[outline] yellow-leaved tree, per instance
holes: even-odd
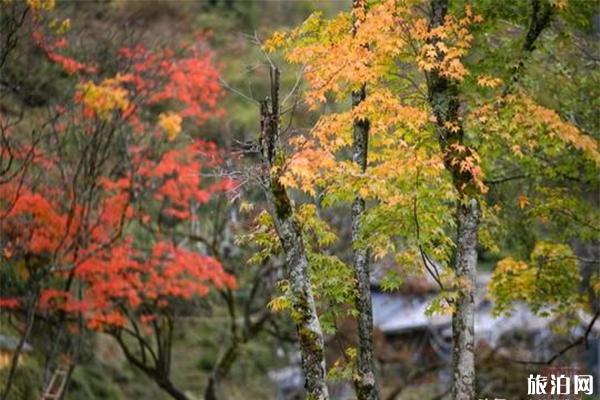
[[[549,305],[558,312],[593,306],[595,301],[582,302],[573,291],[552,293],[540,287],[557,281],[569,288],[577,287],[580,277],[575,256],[567,244],[569,229],[588,232],[579,237],[597,240],[598,212],[579,191],[598,186],[598,166],[600,159],[595,138],[565,117],[567,109],[553,110],[537,88],[549,84],[554,77],[541,74],[538,67],[547,61],[535,46],[547,39],[543,36],[570,6],[560,1],[534,0],[517,5],[521,14],[513,15],[519,34],[506,34],[510,29],[501,18],[502,11],[488,2],[393,0],[355,1],[352,11],[327,19],[317,12],[290,32],[277,33],[264,46],[269,51],[281,50],[289,63],[301,65],[308,87],[303,95],[307,105],[317,112],[330,103],[340,103],[335,112],[323,113],[308,135],[294,137],[289,141],[295,150],[279,164],[279,183],[311,194],[321,206],[351,204],[359,345],[354,381],[359,400],[377,398],[372,359],[368,259],[392,254],[401,264],[398,275],[408,274],[413,266],[420,266],[440,287],[439,295],[430,306],[430,312],[452,313],[453,347],[453,399],[475,399],[475,294],[478,253],[506,253],[507,232],[514,220],[513,208],[521,210],[517,218],[529,220],[535,236],[545,240],[530,248],[531,262],[503,259],[494,273],[491,290],[500,311],[507,310],[514,300],[528,301],[536,312]],[[555,263],[541,262],[543,253],[554,254],[572,261]],[[497,187],[514,183],[519,186],[503,186],[512,198],[499,197]],[[568,192],[574,180],[584,183]],[[509,38],[494,43],[494,35]]]

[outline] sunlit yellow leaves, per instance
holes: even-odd
[[[454,210],[457,203],[472,195],[480,197],[482,214],[478,244],[499,255],[504,249],[505,217],[528,218],[544,231],[567,220],[578,223],[581,231],[592,232],[598,225],[597,215],[569,201],[575,196],[558,190],[544,192],[547,183],[558,186],[565,179],[580,179],[580,174],[571,165],[580,163],[589,174],[591,161],[579,157],[579,150],[594,162],[600,163],[597,141],[550,109],[542,106],[523,93],[529,85],[511,87],[510,93],[501,93],[504,84],[490,58],[471,73],[466,66],[476,32],[472,26],[484,20],[467,5],[462,14],[453,8],[440,26],[433,26],[419,9],[401,1],[369,2],[369,8],[356,7],[329,20],[315,13],[301,26],[288,34],[276,33],[265,45],[265,50],[282,49],[287,61],[302,66],[307,85],[305,101],[312,108],[320,107],[332,113],[323,113],[309,134],[293,140],[291,155],[277,170],[281,183],[318,198],[320,207],[350,203],[360,195],[369,206],[362,216],[360,245],[368,247],[376,259],[404,252],[412,257],[397,261],[422,268],[421,248],[446,272],[445,289],[431,304],[429,312],[448,312],[454,310],[452,300],[474,288],[451,274],[456,251]],[[528,259],[506,258],[497,265],[490,287],[498,312],[508,312],[515,302],[526,302],[535,312],[564,311],[575,304],[579,274],[576,259],[568,246],[540,241]],[[368,157],[365,169],[353,160],[353,134],[361,133],[356,121],[368,121]],[[310,232],[319,230],[316,208],[299,207],[299,222]],[[512,196],[498,200],[503,208],[493,205],[498,196],[484,196],[489,186],[494,188],[515,183]],[[432,91],[426,91],[427,83],[448,80],[452,94],[433,99]],[[332,244],[334,236],[326,244],[305,232],[310,247]],[[480,47],[468,61],[475,63],[482,53]],[[364,88],[366,97],[357,103],[357,91]],[[313,266],[325,263],[316,255],[312,255]],[[564,1],[557,0],[552,3],[556,9],[564,8]],[[577,233],[578,237],[595,238],[594,233]]]
[[[179,134],[181,130],[182,117],[178,114],[173,112],[168,112],[159,114],[159,119],[158,124],[164,131],[168,139],[171,140],[175,139]]]
[[[324,115],[318,120],[310,134],[317,140],[320,147],[327,151],[332,153],[340,149],[345,146],[349,146],[352,140],[351,131],[354,118],[351,111],[337,113]]]
[[[406,33],[400,28],[400,17],[409,12],[408,7],[393,0],[387,0],[369,7],[368,11],[354,9],[354,16],[350,13],[341,13],[333,19],[323,19],[321,13],[314,13],[298,28],[290,32],[287,36],[277,33],[267,41],[267,48],[283,47],[288,62],[305,65],[304,75],[309,87],[305,94],[305,101],[312,108],[326,101],[326,94],[335,94],[339,100],[364,83],[371,84],[378,82],[386,76],[391,60],[406,48]]]
[[[499,241],[498,240],[502,232],[503,225],[500,218],[501,206],[497,204],[491,206],[485,202],[480,202],[481,214],[478,236],[480,245],[492,254],[499,254],[501,250]]]
[[[245,213],[246,213],[250,212],[254,210],[254,204],[244,200],[240,202],[239,208],[240,212]]]
[[[550,135],[555,135],[562,140],[570,144],[583,152],[598,164],[600,164],[600,153],[598,150],[598,142],[593,138],[583,133],[574,125],[564,121],[560,117],[555,111],[536,104],[533,100],[527,97],[523,97],[525,109],[525,113],[520,116],[523,119],[527,119],[532,120],[547,128]]]
[[[288,297],[284,296],[280,296],[273,298],[267,305],[267,306],[271,311],[276,312],[280,312],[282,311],[291,309],[291,303]]]
[[[69,18],[62,20],[54,18],[49,24],[48,27],[54,31],[57,35],[61,35],[65,33],[69,30],[71,25],[70,20]]]
[[[354,25],[355,29],[359,27],[364,21],[366,19],[368,6],[366,0],[354,0],[352,9],[351,13],[354,20]]]
[[[127,90],[122,85],[123,77],[118,77],[104,80],[99,84],[89,81],[78,85],[78,96],[86,108],[101,119],[106,120],[110,120],[114,111],[124,112],[130,107],[129,94]],[[86,114],[90,114],[88,111]]]
[[[527,211],[529,215],[535,218],[542,224],[553,224],[555,228],[560,232],[562,237],[567,238],[575,236],[584,241],[592,241],[596,239],[600,230],[600,214],[597,208],[581,199],[580,194],[572,187],[566,188],[562,187],[541,187],[536,190],[536,194],[535,202],[531,199]]]
[[[448,130],[453,133],[456,133],[460,131],[460,126],[458,123],[449,121],[447,121],[444,123],[444,127]]]
[[[421,70],[428,72],[436,71],[441,76],[458,81],[462,80],[469,74],[461,60],[468,52],[472,45],[473,37],[470,31],[471,25],[482,21],[480,16],[473,14],[471,7],[468,4],[465,8],[465,14],[462,19],[451,15],[446,16],[443,24],[437,27],[429,28],[427,21],[423,19],[418,19],[412,32],[415,39],[420,42],[420,49],[417,64]]]
[[[248,259],[248,263],[252,265],[259,265],[263,263],[275,254],[278,254],[281,249],[279,240],[275,231],[273,221],[269,213],[263,210],[256,217],[252,229],[249,233],[240,236],[236,239],[239,244],[251,244],[257,247],[257,251]]]
[[[44,10],[49,11],[54,9],[56,1],[54,0],[26,0],[27,5],[32,9],[37,11],[38,10]]]
[[[284,46],[287,35],[283,32],[274,32],[272,36],[264,42],[263,47],[262,47],[264,51],[271,53]]]
[[[526,302],[533,311],[542,315],[555,311],[565,311],[576,304],[578,300],[578,286],[581,280],[577,260],[570,248],[566,245],[547,242],[538,242],[531,255],[528,263],[511,258],[507,258],[499,262],[494,272],[489,286],[490,294],[495,301],[494,308],[496,313],[509,312],[514,302],[519,301]]]
[[[329,226],[319,217],[317,209],[314,204],[304,204],[297,209],[296,218],[303,228],[305,234],[310,236],[310,241],[311,245],[320,246],[328,246],[332,244],[337,240],[337,236]]]
[[[477,130],[485,144],[498,148],[503,148],[502,157],[509,156],[514,160],[530,160],[540,165],[540,157],[534,155],[543,153],[545,159],[554,158],[561,154],[566,155],[576,153],[573,149],[579,150],[582,154],[583,158],[596,165],[600,164],[600,153],[598,149],[598,141],[591,136],[579,130],[577,126],[565,120],[555,111],[541,105],[521,91],[511,95],[496,98],[489,103],[476,108],[468,115],[467,124],[469,131]]]
[[[287,163],[283,172],[280,176],[280,181],[284,186],[297,188],[312,195],[316,194],[315,190],[319,183],[322,182],[326,173],[336,168],[333,154],[325,150],[315,147],[311,142],[307,142],[298,146],[298,150],[294,154]]]
[[[350,52],[352,44],[349,38],[351,27],[350,13],[342,13],[332,20],[323,20],[321,13],[317,12],[311,15],[301,26],[290,32],[284,46],[281,34],[276,34],[267,43],[276,43],[284,47],[286,59],[291,63],[306,64],[304,71],[304,77],[308,82],[311,90],[306,93],[306,100],[309,105],[315,105],[315,103],[325,101],[325,94],[330,91],[336,91],[339,87],[339,81],[335,74],[343,73],[349,61],[341,54]]]
[[[324,19],[320,13],[314,13],[298,28],[285,35],[277,33],[266,43],[269,48],[282,47],[287,61],[303,65],[304,77],[309,85],[304,98],[308,105],[314,107],[326,101],[328,95],[344,101],[350,93],[366,84],[368,92],[366,99],[352,109],[321,116],[308,137],[292,142],[296,149],[281,171],[280,182],[315,196],[317,187],[326,187],[328,193],[351,198],[358,194],[365,198],[385,198],[389,179],[396,179],[399,172],[414,162],[403,136],[424,128],[427,122],[428,112],[423,108],[403,103],[401,99],[388,88],[388,81],[395,57],[404,51],[410,51],[406,40],[410,38],[403,23],[413,16],[412,1],[386,0],[366,7],[354,6],[352,13],[341,13],[332,19]],[[365,174],[352,160],[340,158],[341,153],[351,148],[354,121],[369,120],[369,166]],[[436,166],[442,164],[437,160]]]
[[[552,5],[552,6],[558,10],[562,11],[565,10],[568,4],[568,0],[552,0],[550,1]]]
[[[425,39],[428,37],[429,31],[429,23],[428,19],[424,18],[414,18],[414,20],[412,30],[414,37],[421,39]]]
[[[371,123],[371,135],[382,135],[391,128],[396,128],[401,127],[416,131],[423,128],[428,120],[427,112],[423,109],[403,104],[401,100],[391,91],[384,87],[379,87],[369,93],[365,100],[352,110],[352,120],[368,119]]]
[[[529,198],[527,196],[523,195],[519,195],[518,198],[518,205],[520,209],[524,209],[526,207],[530,204]]]
[[[508,309],[515,293],[520,293],[520,296],[526,299],[531,291],[531,274],[527,271],[533,271],[526,262],[516,260],[511,257],[501,260],[496,266],[493,277],[490,284],[490,291],[491,295],[496,301],[496,308],[500,310]]]
[[[483,180],[483,171],[481,167],[481,159],[478,153],[473,149],[457,143],[453,143],[448,146],[445,159],[450,163],[450,165],[462,173],[468,175],[470,178],[470,184],[474,186],[480,193],[486,193],[488,189]],[[446,126],[446,128],[452,131],[453,123],[448,123],[450,127]]]
[[[492,88],[496,88],[500,86],[501,85],[503,81],[500,79],[487,76],[479,76],[477,79],[477,84],[482,87]]]

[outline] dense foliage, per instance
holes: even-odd
[[[428,397],[521,396],[523,389],[496,383],[507,380],[494,362],[530,365],[512,356],[534,339],[513,329],[486,350],[475,330],[476,313],[490,301],[489,318],[503,318],[524,310],[549,322],[540,329],[552,336],[555,354],[540,363],[583,366],[579,345],[590,343],[600,311],[599,229],[598,66],[594,5],[574,0],[526,0],[510,2],[447,0],[357,0],[346,2],[248,2],[235,0],[80,3],[49,0],[0,0],[0,332],[10,343],[6,365],[0,365],[3,399],[36,398],[51,388],[56,371],[65,370],[65,398],[135,398],[155,395],[151,381],[174,399],[267,398],[286,395],[287,383],[276,376],[297,367],[304,376],[305,397],[322,400],[352,395],[360,400],[403,398],[403,391],[417,381]],[[443,333],[431,324],[414,334],[423,345],[405,332],[384,332],[374,325],[371,296],[385,293],[408,304],[421,304],[429,322],[447,317],[449,351],[438,363],[428,364],[421,350]]]

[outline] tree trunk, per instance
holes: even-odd
[[[250,317],[244,318],[245,322],[244,331],[240,336],[237,332],[235,314],[231,313],[232,321],[232,338],[225,352],[219,358],[214,366],[206,388],[204,394],[204,400],[218,400],[218,388],[220,383],[229,373],[233,365],[240,355],[240,351],[245,344],[260,332],[265,322],[269,319],[270,313],[266,311],[254,322],[250,322]],[[232,301],[231,306],[235,306]]]
[[[274,193],[271,202],[276,206],[274,210],[278,217],[277,228],[284,251],[291,296],[293,312],[301,350],[302,366],[305,376],[305,386],[308,399],[315,400],[328,399],[328,392],[325,380],[324,342],[321,328],[317,313],[308,272],[308,261],[305,253],[304,246],[299,227],[293,219],[293,214],[287,214],[285,210],[292,211],[284,191],[279,188]]]
[[[452,398],[458,400],[470,400],[475,398],[475,366],[474,347],[475,343],[474,330],[474,322],[475,306],[474,297],[476,284],[477,246],[477,232],[479,220],[479,212],[477,200],[473,199],[466,204],[460,203],[457,208],[458,235],[456,263],[455,268],[456,276],[461,284],[466,285],[460,292],[455,304],[456,308],[452,316],[453,348],[453,374],[454,384],[452,390]]]
[[[458,297],[454,303],[455,309],[452,317],[453,339],[453,377],[452,398],[456,400],[470,400],[475,398],[474,325],[477,253],[479,217],[478,192],[472,174],[468,171],[462,171],[460,166],[465,159],[473,154],[473,150],[464,143],[464,133],[459,114],[459,90],[456,82],[439,75],[436,69],[427,75],[429,102],[436,120],[438,140],[443,154],[445,167],[452,175],[453,183],[458,194],[458,202],[456,216],[457,228],[457,251],[454,268],[460,285]],[[531,0],[531,15],[529,25],[522,48],[522,57],[535,49],[534,45],[545,27],[547,27],[552,15],[552,5],[545,0]],[[448,10],[449,0],[431,0],[431,15],[430,28],[442,26]],[[511,79],[503,91],[503,97],[511,90],[511,86],[519,80],[525,63],[520,58],[517,67],[513,68]],[[459,128],[453,131],[447,128],[448,123]],[[442,40],[438,37],[432,37],[432,44]],[[465,150],[457,152],[455,145]]]
[[[209,379],[207,388],[206,388],[204,396],[205,400],[218,400],[217,391],[217,386],[222,379],[227,375],[238,355],[240,343],[236,338],[229,346],[224,354],[218,361]]]
[[[307,396],[311,400],[323,400],[329,398],[326,382],[323,335],[317,313],[310,280],[308,261],[300,227],[295,220],[292,206],[286,190],[279,180],[283,160],[278,148],[279,130],[279,106],[278,102],[279,72],[277,68],[271,67],[271,108],[266,99],[261,105],[261,132],[260,141],[262,160],[262,182],[265,188],[269,211],[271,215],[284,252],[291,297],[292,313],[298,335]]]
[[[355,306],[358,313],[357,319],[358,331],[358,353],[356,369],[353,379],[358,400],[375,400],[379,398],[376,386],[373,347],[373,325],[372,306],[370,286],[369,253],[368,248],[361,248],[357,245],[361,236],[361,228],[360,219],[365,211],[365,200],[358,195],[352,205],[352,231],[353,261],[356,283],[356,291]],[[356,120],[353,127],[353,161],[359,165],[363,173],[366,169],[367,163],[369,124],[368,120]],[[352,106],[356,107],[365,99],[366,93],[364,85],[360,90],[352,93]]]
[[[365,211],[365,200],[358,195],[353,202],[351,211],[352,227],[351,237],[353,250],[353,264],[356,282],[356,288],[355,307],[358,313],[357,319],[358,339],[358,353],[355,372],[353,378],[356,393],[358,400],[378,400],[379,397],[376,386],[373,343],[373,323],[371,293],[370,288],[369,249],[358,245],[361,237],[361,219]],[[367,119],[353,121],[353,141],[352,158],[355,163],[359,165],[361,172],[365,173],[367,166],[369,131],[370,125]],[[353,14],[353,35],[356,35],[366,11],[367,3],[363,0],[353,0],[352,8]],[[357,107],[366,97],[366,88],[364,84],[360,89],[352,92],[352,108]]]
[[[471,400],[475,399],[474,320],[475,305],[474,301],[477,257],[477,233],[479,221],[479,213],[477,197],[479,191],[474,184],[474,177],[471,172],[461,170],[461,163],[474,152],[464,144],[464,132],[459,116],[459,107],[458,88],[456,82],[448,79],[434,70],[428,75],[429,102],[436,120],[438,141],[443,154],[445,167],[452,177],[454,187],[458,195],[457,211],[455,217],[458,229],[456,242],[457,248],[454,269],[458,283],[458,296],[453,303],[454,307],[452,318],[453,346],[452,358],[453,374],[452,399],[457,400]],[[431,0],[431,29],[443,25],[448,9],[448,0]],[[466,150],[456,152],[454,144]],[[448,123],[459,128],[454,130],[448,129]],[[441,38],[435,37],[430,40],[435,44]]]
[[[176,388],[173,384],[169,379],[165,379],[157,378],[156,381],[158,385],[174,399],[177,400],[189,400],[189,399],[183,392]]]
[[[7,400],[11,390],[16,372],[23,349],[31,333],[35,320],[35,312],[39,299],[40,290],[36,288],[33,292],[32,297],[31,304],[28,306],[25,330],[21,336],[17,345],[12,355],[9,370],[0,400]]]
[[[173,384],[169,377],[170,369],[170,351],[168,356],[169,362],[165,362],[164,354],[160,354],[157,358],[153,353],[148,356],[153,359],[147,363],[146,356],[146,349],[150,348],[147,343],[141,344],[144,340],[139,337],[133,337],[142,341],[140,344],[141,358],[137,358],[127,345],[120,331],[117,329],[108,332],[118,343],[126,358],[132,365],[136,367],[155,382],[158,386],[176,400],[189,400],[189,398]]]

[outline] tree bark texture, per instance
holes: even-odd
[[[323,400],[329,398],[326,377],[323,334],[317,313],[310,280],[308,260],[300,227],[294,217],[294,211],[286,190],[279,180],[283,157],[278,145],[280,124],[279,109],[279,70],[275,67],[271,67],[271,94],[270,103],[266,99],[261,105],[261,130],[259,139],[262,159],[262,183],[265,187],[268,207],[283,249],[292,305],[292,316],[296,326],[301,353],[302,367],[305,377],[305,388],[308,400]]]
[[[479,209],[477,197],[477,190],[473,184],[474,178],[469,170],[461,170],[461,162],[472,155],[472,150],[464,144],[464,131],[459,119],[460,102],[456,83],[442,76],[435,70],[428,75],[429,102],[436,120],[436,132],[446,167],[451,176],[459,197],[455,216],[457,224],[456,255],[454,262],[455,275],[460,286],[458,296],[454,302],[454,311],[452,317],[453,343],[452,362],[453,376],[452,399],[457,400],[471,400],[475,398],[474,315],[475,309],[474,296],[476,284],[477,244],[477,235],[479,220]],[[448,9],[448,0],[431,0],[431,28],[443,25]],[[453,131],[447,128],[447,122],[459,127]],[[440,38],[433,38],[432,42],[440,41]],[[458,147],[466,150],[457,151]]]
[[[356,372],[353,377],[356,392],[358,400],[375,400],[379,399],[376,386],[374,360],[372,303],[371,299],[369,261],[369,249],[358,246],[361,236],[361,225],[360,220],[365,211],[365,200],[358,195],[353,202],[351,211],[352,227],[353,263],[356,282],[356,291],[355,306],[358,313],[357,319],[358,335],[358,353],[356,365]],[[369,120],[355,120],[353,128],[353,151],[352,155],[353,161],[359,165],[362,172],[366,171],[367,163],[369,127]],[[364,85],[361,89],[352,93],[352,107],[358,106],[366,97],[366,90]]]
[[[353,264],[356,282],[356,288],[355,307],[357,311],[358,349],[355,372],[353,378],[356,393],[358,400],[378,400],[379,396],[377,391],[374,358],[372,305],[370,283],[369,249],[358,244],[361,238],[361,219],[365,211],[365,200],[358,195],[352,203],[351,216],[352,223],[351,234],[353,253]],[[365,172],[367,167],[369,132],[370,124],[367,119],[353,121],[353,136],[352,159],[360,168],[361,172]],[[366,0],[353,0],[353,35],[355,35],[361,24],[360,16],[365,16]],[[352,108],[356,107],[366,99],[366,88],[364,84],[360,89],[352,92]]]
[[[457,208],[458,235],[457,244],[457,252],[455,269],[456,275],[460,282],[467,282],[467,287],[462,289],[460,296],[456,299],[455,308],[452,317],[453,347],[453,398],[459,400],[470,400],[475,398],[475,357],[474,353],[475,339],[474,332],[475,304],[474,299],[476,279],[477,251],[477,233],[479,221],[479,213],[478,202],[472,198],[467,204],[460,203]]]
[[[456,276],[461,284],[460,292],[455,304],[452,321],[453,335],[453,379],[452,398],[456,400],[470,400],[475,398],[474,324],[477,253],[479,217],[478,191],[474,184],[474,178],[469,171],[461,171],[461,162],[472,155],[473,150],[464,144],[464,130],[459,118],[459,90],[456,83],[439,75],[435,69],[427,76],[429,102],[436,120],[436,130],[446,169],[450,172],[459,198],[456,213],[456,219],[458,230],[456,256],[454,265]],[[522,47],[523,57],[535,49],[535,42],[550,22],[552,14],[552,5],[545,0],[531,0],[531,12],[529,24]],[[448,9],[449,0],[431,0],[431,29],[443,25]],[[513,69],[509,83],[503,92],[505,96],[521,76],[524,63],[520,58],[518,66]],[[447,123],[453,124],[459,128],[453,131],[447,128]],[[434,44],[440,38],[431,38]],[[455,148],[465,149],[460,151]]]

